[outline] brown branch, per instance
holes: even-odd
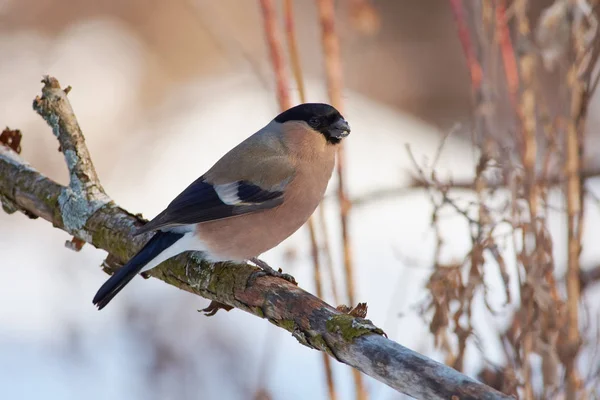
[[[518,67],[508,25],[506,13],[506,0],[498,0],[496,4],[495,12],[497,32],[497,38],[500,50],[510,97],[513,107],[517,110],[518,99],[517,99],[519,88],[519,76]]]
[[[287,81],[287,74],[285,73],[284,60],[281,51],[276,51],[281,48],[279,36],[277,33],[277,24],[275,12],[272,0],[260,0],[261,7],[264,21],[264,27],[271,58],[271,62],[274,69],[276,80],[276,91],[279,104],[282,109],[287,109],[291,107],[291,103]]]
[[[343,83],[341,59],[339,40],[335,28],[335,12],[333,0],[317,0],[318,9],[321,28],[321,34],[324,56],[328,95],[332,105],[339,109],[343,109],[343,102],[342,95]]]
[[[521,154],[525,177],[523,182],[529,213],[530,223],[524,225],[521,236],[523,244],[520,256],[527,276],[534,276],[533,267],[541,265],[543,250],[540,246],[538,233],[540,225],[538,214],[538,197],[539,187],[536,177],[537,148],[536,133],[537,128],[536,109],[536,99],[534,87],[534,76],[536,64],[535,55],[530,51],[520,53],[518,63],[522,78],[522,89],[514,107],[515,111],[520,118],[522,134],[521,141],[523,145]],[[519,43],[527,43],[530,35],[529,20],[527,14],[527,0],[519,0],[514,3],[517,22]],[[525,399],[534,399],[532,380],[532,368],[529,362],[523,362],[523,375],[525,382]],[[523,334],[523,359],[528,360],[533,351],[534,337],[532,330],[525,330]],[[523,301],[523,306],[528,320],[533,320],[535,309],[534,298],[526,297]],[[519,89],[512,81],[511,75],[518,70],[512,71],[507,66],[505,70],[511,96],[514,101],[515,91]],[[504,15],[498,20],[503,22],[502,26],[506,36],[506,40],[510,40],[505,13],[504,4],[496,9]],[[512,45],[506,49],[502,45],[504,62],[508,56],[515,57]],[[527,291],[527,280],[521,284],[521,291]],[[545,276],[553,282],[552,272],[548,271]]]
[[[151,271],[149,275],[188,292],[249,312],[291,332],[301,344],[327,353],[339,361],[350,365],[401,392],[421,399],[447,399],[456,396],[462,399],[503,399],[508,397],[448,367],[431,360],[384,337],[381,330],[367,320],[342,313],[319,299],[285,280],[273,277],[251,278],[256,267],[227,263],[210,264],[199,259],[195,253],[187,253],[169,260]],[[49,221],[54,226],[71,234],[80,233],[87,242],[108,252],[111,260],[104,269],[109,273],[114,272],[118,263],[126,261],[142,246],[149,235],[134,236],[135,230],[144,223],[141,218],[109,202],[91,212],[95,207],[95,199],[84,204],[85,214],[61,205],[61,198],[70,188],[62,186],[39,173],[8,147],[0,144],[0,196],[31,214]],[[57,102],[63,102],[64,108],[72,112],[63,115],[64,120],[60,122],[61,134],[77,136],[73,130],[75,118],[67,99],[48,96],[46,108],[50,121],[58,121]],[[69,222],[75,219],[81,223],[75,228]],[[85,165],[91,165],[91,160],[87,159]],[[80,151],[86,147],[80,142]],[[88,154],[86,149],[78,154]],[[49,90],[47,80],[45,90]]]
[[[583,185],[579,173],[584,156],[583,139],[587,103],[586,84],[578,76],[585,53],[585,42],[583,34],[577,24],[573,24],[571,33],[575,59],[571,66],[567,77],[571,91],[570,116],[566,131],[566,146],[565,175],[567,179],[565,187],[567,204],[568,255],[567,274],[567,316],[568,320],[567,343],[571,353],[565,366],[566,370],[565,376],[567,385],[566,394],[566,399],[577,399],[581,386],[576,361],[581,343],[579,328],[579,306],[581,294],[580,281],[580,257],[582,246],[583,222]],[[571,2],[573,7],[578,7],[575,3]]]
[[[291,65],[295,81],[297,85],[301,104],[306,102],[306,94],[301,65],[297,43],[294,23],[293,4],[293,0],[284,0],[284,15],[285,27],[288,49]]]
[[[462,0],[449,0],[450,2],[452,12],[457,24],[458,32],[458,36],[461,43],[466,60],[469,69],[472,87],[473,91],[478,91],[481,86],[483,75],[481,66],[475,55],[468,27],[466,22],[465,13]]]

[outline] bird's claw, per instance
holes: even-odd
[[[257,258],[254,258],[249,261],[251,261],[261,269],[261,270],[254,272],[251,276],[250,280],[253,281],[257,278],[263,276],[272,276],[280,278],[285,280],[295,285],[299,284],[291,274],[283,273],[281,269],[276,270],[271,267],[265,262]]]

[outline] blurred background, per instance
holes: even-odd
[[[0,124],[23,130],[22,156],[41,172],[66,185],[68,174],[52,132],[30,106],[41,89],[40,76],[48,73],[74,89],[68,94],[107,194],[123,207],[151,218],[228,149],[263,126],[279,112],[259,1],[223,0],[105,0],[1,0],[0,5]],[[156,280],[137,279],[101,313],[92,306],[91,299],[106,277],[99,266],[107,254],[87,244],[78,254],[64,247],[68,234],[19,214],[0,214],[0,396],[9,399],[262,399],[326,399],[328,394],[320,353],[299,345],[289,333],[236,309],[207,318],[197,311],[209,303]],[[336,26],[341,46],[344,75],[344,114],[354,130],[346,143],[346,178],[349,197],[355,203],[350,216],[350,235],[354,257],[356,298],[369,304],[369,318],[397,342],[441,361],[448,359],[430,331],[431,314],[421,310],[429,297],[427,286],[433,267],[437,235],[432,226],[432,207],[426,190],[395,190],[412,185],[415,169],[406,149],[408,143],[417,163],[431,161],[449,131],[436,167],[440,176],[472,180],[479,155],[471,143],[471,123],[474,113],[470,76],[449,0],[336,1]],[[507,305],[502,277],[494,266],[485,277],[486,299],[480,291],[472,304],[473,334],[468,342],[462,369],[471,376],[509,364],[497,333],[509,326],[520,296]],[[299,49],[309,101],[328,101],[320,29],[315,1],[296,1],[294,6]],[[305,290],[315,293],[308,232],[304,228],[263,258],[294,276]],[[441,257],[449,263],[462,261],[472,246],[468,223],[457,213],[445,215],[438,228],[445,241]],[[590,284],[582,301],[590,305],[581,329],[588,345],[579,360],[585,376],[598,368],[596,353],[599,289]],[[335,178],[324,204],[336,282],[342,294],[342,252]],[[599,217],[596,202],[586,213],[582,266],[592,269],[600,258],[600,250],[596,244]],[[559,210],[550,216],[557,281],[564,277],[566,265],[565,219]],[[333,373],[339,400],[354,398],[354,385],[349,367],[333,362]],[[365,376],[365,386],[370,399],[396,399],[404,396]],[[551,1],[530,1],[529,13],[537,16]],[[587,132],[592,145],[597,125],[592,106]],[[336,305],[327,275],[323,298]],[[514,278],[517,266],[508,260],[508,273]],[[290,95],[298,103],[297,86],[292,82]],[[539,81],[563,85],[550,75]],[[517,294],[517,279],[508,286]],[[274,1],[280,16],[282,2]],[[593,148],[588,165],[593,168]],[[531,364],[539,368],[541,357]]]

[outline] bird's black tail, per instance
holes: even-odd
[[[145,266],[162,252],[180,239],[185,235],[181,233],[165,232],[158,231],[136,255],[104,283],[95,296],[93,302],[100,310],[106,306]]]

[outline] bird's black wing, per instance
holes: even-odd
[[[204,222],[232,217],[275,207],[283,203],[283,190],[266,190],[247,181],[238,181],[226,184],[216,185],[206,182],[202,176],[189,186],[169,204],[167,208],[156,217],[138,230],[136,234],[140,234],[158,229]]]

